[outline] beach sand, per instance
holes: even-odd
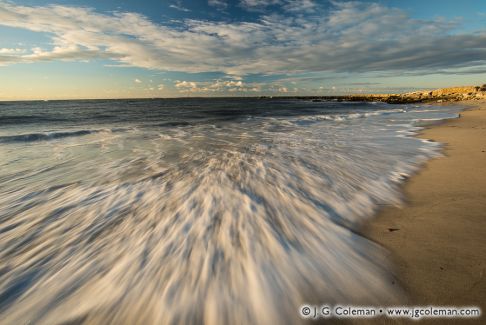
[[[436,324],[466,324],[479,323],[486,324],[486,281],[485,277],[486,269],[486,100],[457,103],[469,106],[468,110],[461,113],[461,117],[424,130],[419,136],[428,139],[444,143],[444,156],[428,162],[424,168],[404,184],[405,203],[403,208],[385,207],[379,214],[364,230],[365,236],[379,243],[389,250],[390,257],[396,267],[397,284],[404,288],[408,296],[407,305],[440,306],[479,306],[482,310],[483,317],[475,320],[469,319],[442,320],[429,321]]]

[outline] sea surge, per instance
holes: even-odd
[[[429,159],[440,155],[440,144],[411,137],[420,129],[417,120],[454,118],[460,108],[356,103],[237,100],[113,101],[28,103],[4,105],[0,108],[0,118],[37,114],[44,117],[37,123],[7,123],[0,130],[0,316],[4,324],[63,324],[68,323],[121,324],[300,324],[299,308],[302,304],[374,304],[398,302],[402,296],[383,248],[359,234],[360,227],[383,205],[400,205],[402,201],[399,185]],[[48,122],[54,116],[66,122]]]

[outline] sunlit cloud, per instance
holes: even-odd
[[[17,48],[0,48],[0,54],[20,54],[25,52],[25,50]]]
[[[176,89],[181,93],[187,94],[202,93],[200,94],[207,93],[214,95],[220,95],[229,93],[252,94],[263,92],[268,93],[286,93],[297,92],[296,88],[291,90],[279,83],[263,82],[252,82],[248,83],[241,80],[213,80],[211,81],[176,81],[174,84]]]

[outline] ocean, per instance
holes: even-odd
[[[424,125],[457,116],[460,106],[398,105],[375,103],[317,102],[287,99],[184,99],[0,102],[0,318],[4,323],[67,324],[87,323],[114,324],[300,324],[299,306],[303,304],[374,304],[399,300],[403,292],[394,284],[393,268],[384,249],[359,234],[360,227],[371,219],[381,205],[402,205],[400,184],[429,159],[440,155],[441,144],[413,137]]]

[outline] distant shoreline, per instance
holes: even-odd
[[[402,93],[386,94],[362,94],[314,96],[266,96],[222,97],[211,97],[197,96],[193,97],[141,98],[105,98],[65,99],[50,99],[2,100],[0,102],[38,102],[61,101],[110,101],[125,100],[129,101],[156,100],[166,100],[189,99],[195,100],[199,99],[204,100],[211,99],[215,100],[220,99],[257,99],[264,100],[273,99],[296,100],[306,100],[316,102],[334,101],[345,102],[383,102],[391,104],[424,103],[439,102],[451,102],[486,99],[486,84],[481,86],[467,86],[418,91]]]

